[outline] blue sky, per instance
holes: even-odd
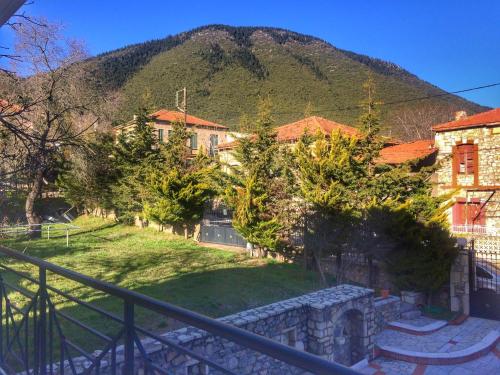
[[[35,4],[24,7],[27,13],[44,16],[50,20],[64,23],[68,35],[85,41],[91,54],[95,54],[127,45],[184,31],[203,25],[217,23],[233,25],[266,26],[280,27],[319,37],[338,47],[393,62],[422,78],[448,91],[453,91],[500,81],[500,0],[413,0],[388,0],[284,1],[230,1],[214,0],[210,1],[108,0],[35,0]],[[484,105],[500,108],[500,86],[464,94],[466,98]],[[0,29],[0,40],[8,40],[7,32]]]

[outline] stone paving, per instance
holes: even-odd
[[[500,343],[493,351],[478,359],[462,364],[441,366],[433,365],[420,365],[394,360],[383,358],[378,358],[371,362],[369,366],[359,371],[363,374],[370,375],[449,375],[493,375],[500,374]]]
[[[477,343],[492,331],[496,330],[500,331],[500,321],[495,321],[470,317],[460,325],[451,325],[442,328],[438,331],[425,336],[418,336],[389,329],[385,329],[376,336],[376,344],[381,345],[386,345],[412,351],[434,353],[438,352],[445,353],[465,349]],[[366,367],[359,370],[362,374],[372,375],[481,375],[500,374],[500,341],[493,350],[486,355],[462,364],[450,365],[421,365],[380,357],[376,358]],[[402,320],[398,321],[417,326],[422,326],[433,322],[434,320],[423,317],[410,320]]]
[[[446,326],[436,332],[426,335],[420,336],[388,329],[382,331],[376,336],[375,341],[377,345],[388,346],[417,352],[440,353],[447,353],[460,350],[465,349],[479,342],[490,332],[496,330],[500,331],[500,321],[496,321],[470,317],[465,322],[460,325],[452,325]]]

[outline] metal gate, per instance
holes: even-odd
[[[210,201],[205,205],[203,218],[201,226],[200,240],[204,242],[221,244],[231,246],[242,247],[246,247],[247,241],[240,235],[236,231],[232,226],[232,211],[221,201]]]
[[[469,264],[470,268],[469,272],[470,280],[470,315],[483,318],[500,320],[500,249],[496,246],[482,246],[473,240],[470,244],[469,251]],[[499,244],[498,240],[492,243]]]
[[[201,241],[205,242],[223,244],[225,245],[241,247],[246,247],[247,241],[236,232],[235,229],[230,226],[210,225],[201,225]]]

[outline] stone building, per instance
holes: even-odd
[[[437,159],[440,166],[437,173],[436,186],[436,193],[440,195],[454,192],[454,204],[449,210],[449,217],[453,232],[466,234],[498,236],[500,232],[499,201],[498,190],[500,186],[500,107],[489,111],[470,116],[462,111],[457,113],[454,121],[432,126],[435,133],[435,146],[439,149]]]
[[[192,134],[188,142],[192,155],[196,155],[202,148],[210,155],[215,155],[217,148],[220,143],[226,143],[234,140],[229,133],[229,128],[225,126],[187,114],[186,119],[184,113],[176,111],[170,111],[165,109],[161,109],[149,115],[151,120],[150,124],[153,128],[160,142],[166,142],[172,129],[174,122],[182,121],[186,120],[186,125],[188,129]],[[114,128],[115,135],[117,135],[129,132],[135,127],[135,119]]]

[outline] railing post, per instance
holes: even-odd
[[[133,375],[134,373],[134,321],[134,304],[125,300],[124,305],[124,317],[125,331],[124,354],[124,366],[122,370],[123,375]]]
[[[3,324],[3,279],[1,275],[0,276],[0,365],[3,365],[4,360],[3,355],[3,343],[4,339]]]
[[[39,346],[38,350],[39,356],[39,375],[46,375],[47,371],[47,360],[46,356],[47,340],[47,299],[46,276],[46,269],[43,267],[39,267],[39,297],[40,301],[39,320],[38,328],[40,333],[38,334],[39,340],[38,344]],[[49,345],[53,345],[50,342]]]
[[[47,239],[50,239],[50,225],[48,225],[47,228]]]
[[[69,247],[69,231],[70,230],[66,229],[66,247]]]

